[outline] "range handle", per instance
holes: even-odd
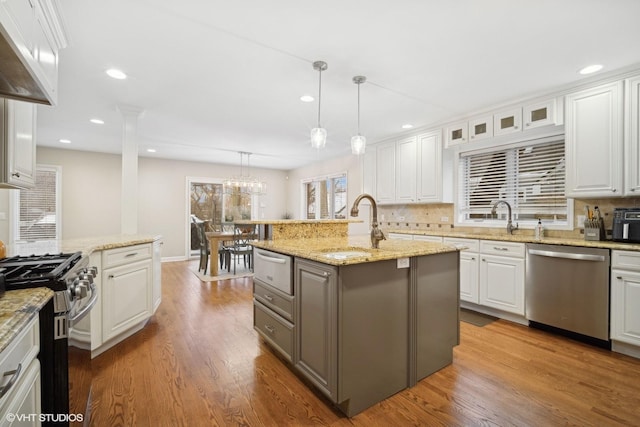
[[[570,253],[550,251],[545,250],[533,249],[528,249],[529,254],[553,258],[560,258],[585,261],[605,262],[605,257],[601,255],[584,254],[576,253]]]

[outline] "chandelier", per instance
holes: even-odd
[[[266,194],[266,183],[250,175],[250,169],[249,160],[251,153],[245,152],[239,152],[240,156],[240,174],[228,178],[223,181],[223,189],[226,194],[238,194],[259,195]],[[247,170],[246,175],[244,169],[244,158],[245,154],[247,158]]]

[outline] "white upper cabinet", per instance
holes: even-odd
[[[376,155],[376,201],[379,203],[394,203],[396,198],[395,190],[396,162],[396,146],[395,142],[390,142],[381,144],[376,147],[377,154]]]
[[[365,152],[363,156],[362,163],[362,169],[363,173],[362,178],[363,187],[362,188],[362,192],[370,195],[376,200],[376,163],[377,151],[375,147],[368,147]]]
[[[463,121],[465,122],[460,122],[449,125],[446,129],[446,146],[448,147],[453,146],[459,144],[468,142],[468,121]]]
[[[625,83],[626,87],[625,134],[625,146],[626,150],[625,157],[625,195],[630,196],[636,196],[640,195],[640,75],[632,78],[627,79]]]
[[[58,51],[66,46],[66,40],[58,9],[58,2],[54,0],[0,0],[0,31],[8,48],[16,56],[8,55],[4,59],[25,68],[26,72],[20,72],[19,77],[12,74],[5,76],[10,83],[9,87],[15,87],[20,90],[15,90],[8,93],[3,92],[2,96],[33,102],[55,105],[57,101]],[[30,78],[23,78],[27,72]]]
[[[523,107],[524,130],[526,130],[544,126],[557,124],[556,115],[557,108],[556,107],[556,98],[552,98],[543,101],[525,105]]]
[[[417,200],[422,203],[433,202],[441,202],[443,199],[443,176],[441,131],[435,131],[419,135],[417,138],[418,159],[417,172]]]
[[[566,183],[566,197],[609,197],[618,196],[622,194],[623,168],[623,82],[619,81],[566,95],[565,117]]]
[[[35,184],[36,162],[36,145],[35,141],[36,125],[36,105],[30,103],[0,98],[0,151],[3,155],[0,159],[0,188],[33,188]]]
[[[417,141],[416,137],[410,137],[396,142],[396,156],[397,161],[396,172],[396,201],[402,203],[410,203],[416,201],[416,193],[417,181],[416,177],[417,163]]]
[[[493,130],[494,128],[494,135],[497,136],[509,134],[522,131],[522,107],[516,107],[495,113],[493,117],[494,123]]]
[[[493,116],[489,115],[476,118],[470,120],[468,124],[468,131],[469,139],[471,142],[484,139],[489,138],[494,136],[493,124]]]

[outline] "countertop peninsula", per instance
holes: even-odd
[[[34,254],[39,255],[50,253],[67,253],[80,251],[85,255],[89,255],[95,251],[131,246],[139,244],[151,243],[161,238],[161,235],[127,234],[100,236],[72,239],[56,240],[36,242],[15,243],[7,246],[7,256],[21,255],[26,256]]]

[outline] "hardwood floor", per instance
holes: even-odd
[[[572,425],[589,426],[640,425],[640,360],[621,355],[501,320],[482,327],[461,322],[461,343],[454,351],[454,363],[420,382],[415,387],[401,392],[350,419],[333,409],[323,397],[306,386],[258,337],[252,326],[252,279],[236,279],[210,283],[200,282],[189,268],[197,268],[197,262],[163,263],[163,299],[159,310],[144,329],[92,361],[93,383],[90,424],[94,426],[246,426],[321,425],[392,426],[417,425],[474,426],[478,425],[541,426]]]

